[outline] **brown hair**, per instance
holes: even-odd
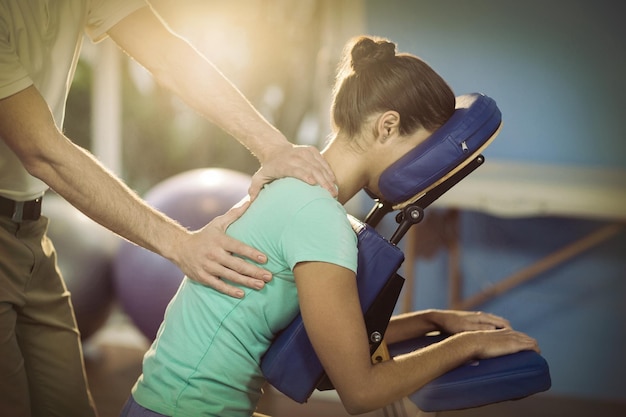
[[[343,131],[351,137],[359,133],[364,122],[371,114],[392,110],[400,114],[400,134],[404,135],[411,134],[421,126],[430,131],[434,131],[446,122],[454,112],[455,104],[455,96],[448,84],[428,65],[418,57],[410,54],[397,54],[395,44],[385,39],[362,36],[354,39],[346,45],[333,92],[334,99],[331,109],[331,122],[335,130]]]

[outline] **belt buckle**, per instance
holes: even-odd
[[[14,222],[19,223],[23,221],[23,217],[24,211],[23,212],[24,206],[24,202],[22,201],[16,201],[11,219]]]

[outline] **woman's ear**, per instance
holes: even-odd
[[[394,111],[386,111],[380,115],[377,121],[376,127],[377,131],[377,139],[383,143],[393,136],[399,133],[400,120],[400,116],[398,112]]]

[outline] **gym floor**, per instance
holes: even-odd
[[[92,393],[101,417],[117,417],[136,379],[141,372],[141,360],[148,343],[123,314],[114,311],[105,326],[84,343],[84,349],[87,372]],[[562,417],[581,417],[585,416],[622,417],[626,414],[626,404],[595,401],[571,398],[558,398],[550,396],[549,392],[520,400],[507,402],[469,410],[437,413],[437,417]],[[325,393],[315,394],[306,405],[299,405],[269,387],[259,406],[259,411],[274,417],[344,417],[348,415],[333,393]],[[368,417],[387,416],[383,411],[363,415]],[[425,414],[430,417],[435,414]]]

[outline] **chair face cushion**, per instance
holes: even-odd
[[[440,128],[424,141],[385,170],[379,180],[379,188],[383,198],[393,204],[400,204],[419,194],[471,157],[487,143],[498,129],[501,123],[501,113],[493,99],[478,93],[457,96],[456,109],[451,118]]]

